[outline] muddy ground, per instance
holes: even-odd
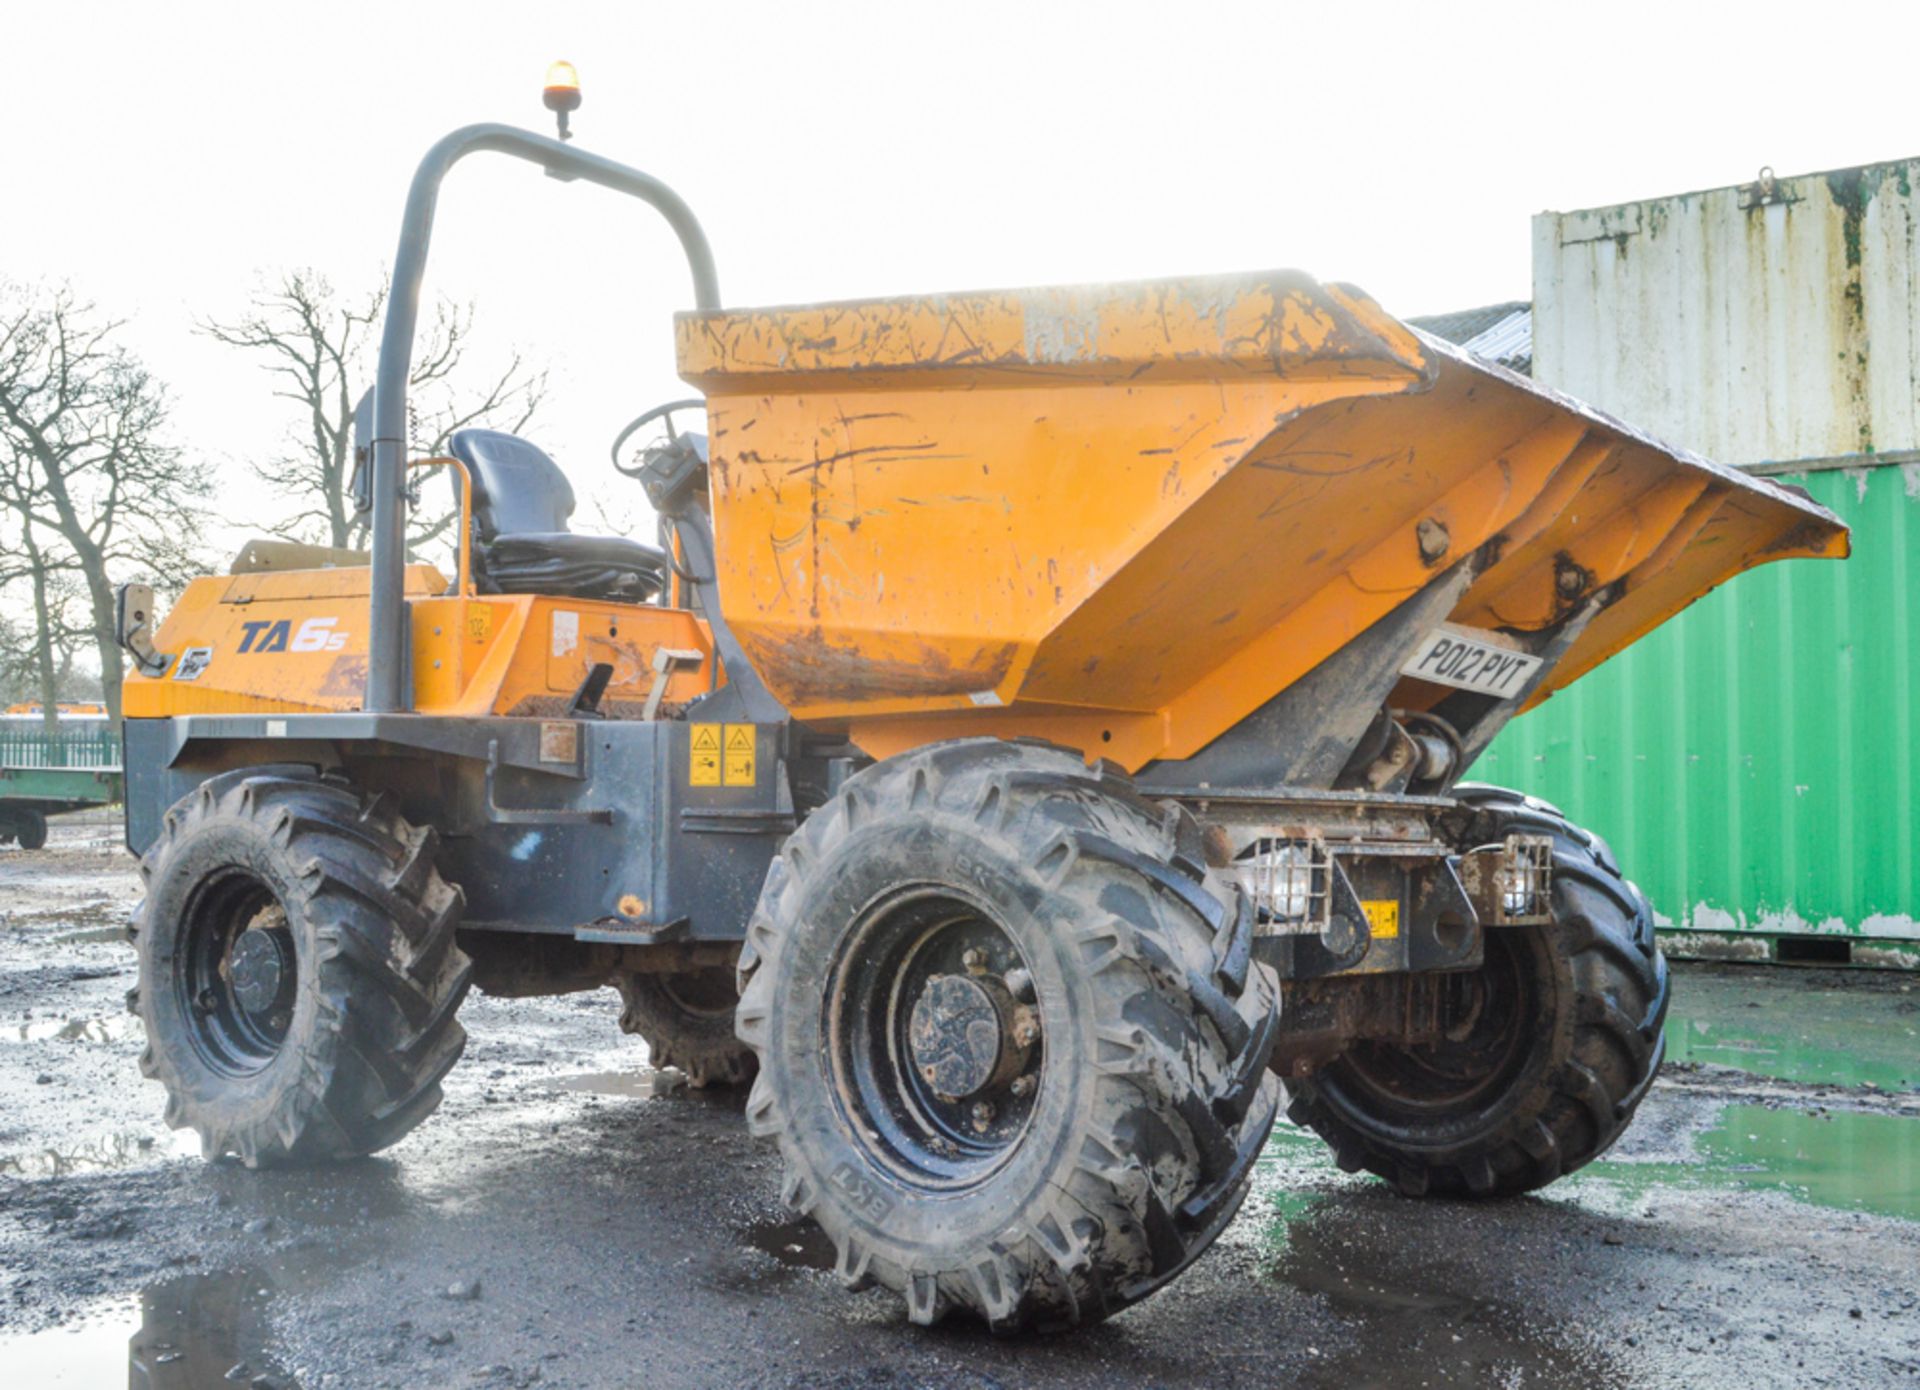
[[[1669,1066],[1625,1140],[1606,1161],[1536,1197],[1494,1205],[1410,1201],[1333,1168],[1313,1138],[1283,1126],[1269,1146],[1253,1196],[1214,1252],[1162,1294],[1100,1327],[1062,1338],[996,1341],[975,1325],[913,1329],[890,1294],[841,1292],[818,1234],[783,1217],[771,1153],[746,1135],[736,1101],[679,1092],[616,1027],[612,992],[542,1001],[471,1000],[463,1016],[472,1040],[439,1114],[387,1155],[336,1170],[256,1173],[190,1156],[161,1120],[161,1091],[138,1076],[139,1026],[122,1011],[134,964],[118,934],[138,885],[110,822],[65,823],[40,853],[0,848],[0,1383],[14,1387],[788,1386],[825,1390],[980,1390],[1022,1386],[1761,1387],[1920,1386],[1920,982],[1908,977],[1695,966],[1680,970]]]

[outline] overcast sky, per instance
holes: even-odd
[[[478,119],[551,127],[538,95],[548,60],[576,62],[586,90],[578,143],[661,176],[693,203],[715,247],[725,301],[739,305],[1286,267],[1359,284],[1402,316],[1528,296],[1530,215],[1747,181],[1763,163],[1785,175],[1920,153],[1908,72],[1920,33],[1920,4],[1891,4],[1244,4],[720,4],[210,4],[0,0],[0,274],[68,280],[108,311],[133,317],[132,342],[176,391],[181,438],[229,468],[273,446],[279,427],[261,377],[242,357],[190,334],[195,314],[232,314],[260,275],[302,264],[359,287],[389,260],[411,167],[440,133]],[[625,419],[675,392],[669,314],[690,304],[689,280],[670,234],[640,205],[485,155],[459,168],[444,194],[428,287],[477,301],[484,341],[519,344],[555,365],[557,384],[540,437],[585,491],[623,492],[604,450]],[[223,504],[236,521],[272,506],[237,482]]]

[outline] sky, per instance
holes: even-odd
[[[1531,215],[1749,181],[1763,164],[1790,174],[1920,154],[1920,122],[1899,72],[1920,37],[1920,4],[1611,4],[1132,4],[544,3],[120,4],[0,0],[0,275],[69,283],[128,325],[127,341],[175,391],[178,440],[221,468],[220,532],[245,532],[276,509],[244,465],[273,450],[285,424],[252,362],[193,333],[195,317],[233,315],[260,281],[287,267],[313,266],[345,289],[369,284],[390,259],[411,168],[439,134],[479,119],[552,129],[538,96],[548,61],[570,59],[583,79],[577,143],[660,176],[693,204],[715,249],[725,303],[740,306],[1290,267],[1360,285],[1402,317],[1528,296]],[[427,287],[476,304],[482,354],[516,344],[553,367],[554,387],[536,437],[608,512],[646,511],[607,463],[607,445],[627,418],[676,394],[670,316],[692,300],[674,238],[645,206],[496,157],[477,156],[451,175],[442,199]]]

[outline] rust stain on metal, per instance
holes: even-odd
[[[996,687],[1006,677],[1019,651],[1016,643],[981,644],[968,662],[954,663],[945,649],[920,643],[914,658],[881,658],[868,649],[831,642],[817,625],[803,633],[784,636],[757,632],[744,641],[756,666],[781,672],[783,684],[799,702],[830,699],[868,701],[885,699],[969,695]]]

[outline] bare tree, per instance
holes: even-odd
[[[39,703],[47,732],[58,731],[58,701],[72,697],[79,678],[75,654],[93,639],[83,587],[77,581],[77,567],[70,556],[49,552],[29,521],[16,515],[4,518],[13,525],[0,525],[0,596],[25,589],[33,620],[25,625],[0,617],[0,704],[30,699]]]
[[[199,529],[199,505],[209,492],[207,470],[166,440],[169,401],[164,387],[116,340],[122,323],[105,319],[66,288],[0,287],[0,506],[16,523],[29,583],[41,598],[51,597],[59,575],[70,574],[85,598],[85,616],[110,714],[119,719],[122,659],[114,634],[114,577],[151,577],[164,583],[193,568]],[[40,645],[56,633],[51,620],[35,608]],[[42,655],[43,670],[54,664],[50,650]]]
[[[386,281],[368,294],[351,296],[336,292],[326,278],[308,269],[285,271],[274,284],[254,294],[245,313],[231,320],[202,320],[198,330],[220,343],[250,352],[272,380],[274,395],[291,406],[285,453],[254,466],[257,475],[297,503],[298,509],[277,528],[282,535],[343,547],[364,545],[368,519],[355,513],[348,492],[352,471],[353,411],[363,390],[370,385],[388,289]],[[514,350],[484,374],[473,365],[473,308],[441,299],[414,353],[409,389],[409,446],[415,458],[443,454],[453,432],[471,425],[521,431],[540,409],[547,387],[547,372],[533,367]],[[451,512],[416,528],[410,540],[415,546],[448,528]]]

